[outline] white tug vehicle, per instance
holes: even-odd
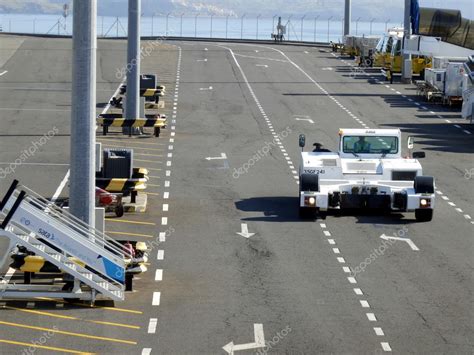
[[[332,152],[323,148],[321,144],[315,143],[315,149],[311,152],[304,152],[305,136],[300,134],[299,144],[302,149],[299,175],[300,179],[299,189],[300,193],[300,216],[304,217],[315,216],[318,211],[324,212],[330,209],[374,209],[390,212],[414,212],[417,221],[424,222],[432,220],[435,200],[434,187],[434,178],[429,176],[423,176],[422,167],[417,159],[426,157],[424,152],[412,152],[414,143],[413,137],[408,138],[409,157],[403,159],[401,151],[401,131],[397,129],[339,129],[339,152]]]

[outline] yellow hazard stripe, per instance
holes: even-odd
[[[154,89],[146,89],[143,94],[142,96],[145,97],[155,96],[155,94],[156,94],[158,90]]]
[[[112,179],[109,183],[105,189],[107,191],[123,191],[126,183],[127,181],[127,179]]]

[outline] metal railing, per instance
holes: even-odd
[[[269,40],[275,29],[278,15],[268,18],[259,15],[251,17],[245,14],[239,17],[228,16],[222,17],[197,14],[191,15],[166,13],[168,14],[154,14],[150,16],[143,16],[141,22],[141,36],[203,38]],[[343,35],[344,19],[335,17],[323,18],[321,16],[311,17],[305,15],[298,18],[292,15],[282,19],[282,23],[287,29],[284,40],[312,42],[341,42]],[[0,19],[0,26],[5,32],[42,34],[71,35],[72,27],[72,18],[47,15],[42,16],[26,15],[2,15]],[[393,23],[388,19],[365,18],[360,17],[351,22],[351,33],[357,35],[379,35],[385,32],[387,28],[401,25]],[[99,16],[97,20],[97,32],[100,37],[127,37],[127,19],[122,17],[109,17]]]

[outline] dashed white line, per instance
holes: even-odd
[[[366,315],[369,321],[375,321],[373,322],[377,321],[377,320],[374,313],[366,313]]]
[[[361,289],[359,288],[355,288],[353,289],[356,295],[363,295],[363,293]]]
[[[153,291],[153,296],[152,305],[154,306],[158,306],[160,305],[161,297],[161,292],[157,291],[155,291],[154,293]]]
[[[363,308],[370,308],[370,306],[368,302],[369,301],[364,300],[360,300],[360,303]]]
[[[157,260],[163,260],[164,258],[164,250],[158,250],[157,253]]]
[[[384,351],[389,352],[393,351],[392,350],[388,342],[381,342],[381,345]]]
[[[157,318],[151,318],[149,322],[148,329],[148,334],[154,334],[156,333],[157,323]]]
[[[162,281],[163,277],[163,270],[161,269],[157,269],[155,273],[155,281]]]
[[[347,278],[350,283],[352,284],[356,284],[357,282],[355,278],[353,277],[349,277]]]
[[[384,332],[383,332],[382,328],[378,327],[375,327],[373,328],[377,336],[384,336]]]

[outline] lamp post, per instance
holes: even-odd
[[[259,14],[256,19],[256,38],[258,41],[259,33],[259,19],[261,16],[261,14]]]
[[[215,15],[211,14],[210,19],[210,38],[213,38],[213,16]]]
[[[328,19],[328,25],[327,40],[329,44],[330,30],[330,22],[333,17],[334,16],[330,16]]]
[[[228,23],[229,15],[227,15],[226,18],[226,27],[225,34],[226,32],[225,37],[227,40],[228,36]]]
[[[197,19],[199,15],[199,13],[195,15],[195,37],[197,37]]]
[[[275,29],[275,18],[279,15],[274,15],[272,19],[272,31],[276,30]]]
[[[358,22],[360,21],[361,17],[358,17],[356,21],[356,37],[358,34]]]
[[[288,18],[287,23],[287,29],[288,37],[288,41],[290,40],[291,26],[291,19],[293,16],[294,15],[290,15]]]
[[[372,24],[375,20],[375,18],[372,18],[370,22],[370,36],[372,33]]]
[[[321,16],[319,15],[315,17],[314,22],[314,42],[316,42],[317,36],[316,37],[317,33],[317,19]]]
[[[301,19],[301,31],[300,38],[301,42],[303,41],[303,37],[304,25],[304,20],[306,16],[306,13]]]
[[[244,13],[241,18],[241,39],[243,39],[243,25],[244,19],[246,15],[245,13]]]
[[[166,38],[168,35],[168,29],[169,17],[171,14],[172,13],[167,13],[166,18]]]

